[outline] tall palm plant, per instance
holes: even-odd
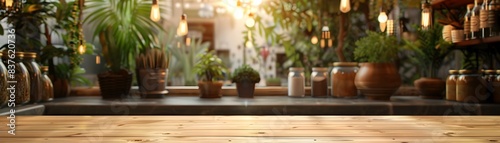
[[[103,56],[106,62],[107,67],[112,71],[118,71],[122,69],[132,70],[134,62],[133,59],[136,54],[150,47],[153,47],[157,38],[157,31],[164,31],[159,24],[150,19],[151,0],[86,0],[86,9],[89,13],[84,22],[90,24],[94,27],[93,32],[93,37],[98,37],[102,48]]]

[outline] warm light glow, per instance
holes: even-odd
[[[379,23],[379,25],[381,32],[384,32],[386,28],[387,23],[385,22],[381,23]]]
[[[332,47],[333,45],[333,40],[332,39],[328,39],[328,47]]]
[[[86,50],[85,46],[82,44],[80,46],[79,44],[78,51],[80,54],[84,54]]]
[[[184,36],[188,34],[188,28],[187,19],[187,15],[185,14],[184,13],[181,17],[181,19],[178,26],[177,33],[178,36]]]
[[[181,6],[182,5],[178,2],[176,2],[175,5],[176,8],[180,8]]]
[[[323,48],[325,47],[325,39],[321,39],[320,42],[320,47]]]
[[[427,29],[430,25],[430,10],[426,8],[427,9],[423,9],[422,14],[421,24],[422,28]]]
[[[95,60],[96,62],[96,64],[100,64],[101,60],[100,62],[100,56],[97,55]]]
[[[255,24],[255,20],[251,17],[249,17],[246,21],[245,23],[247,27],[253,27]]]
[[[245,44],[246,47],[248,48],[252,48],[253,47],[253,43],[251,41],[247,41]]]
[[[341,0],[340,5],[340,11],[344,13],[346,13],[350,11],[351,10],[350,1],[351,0]]]
[[[381,11],[378,17],[378,21],[381,23],[385,23],[388,19],[388,18],[386,13],[382,11],[382,13]]]
[[[262,2],[262,0],[253,0],[252,3],[252,5],[257,6],[261,4]]]
[[[311,41],[311,43],[315,45],[316,44],[318,43],[318,37],[316,36],[312,36]]]
[[[156,22],[158,22],[160,19],[160,11],[158,3],[157,4],[155,0],[153,2],[153,4],[151,10],[150,19]]]
[[[13,3],[13,0],[6,0],[6,7],[12,7]]]
[[[187,37],[185,43],[186,41],[186,46],[190,46],[191,42],[191,38],[189,37]]]
[[[387,21],[387,34],[389,35],[393,35],[394,33],[394,20],[391,19]]]
[[[244,11],[243,8],[239,7],[237,7],[234,11],[234,17],[237,19],[242,19],[244,15]]]

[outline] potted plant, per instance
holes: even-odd
[[[281,86],[281,79],[277,77],[270,77],[272,78],[267,78],[266,81],[266,86]]]
[[[452,45],[444,40],[443,40],[441,32],[443,27],[436,23],[434,26],[425,30],[418,28],[416,32],[416,41],[405,40],[405,47],[413,51],[413,55],[409,56],[411,61],[416,64],[420,68],[421,72],[421,78],[414,81],[414,86],[422,93],[421,97],[423,98],[440,99],[444,97],[443,94],[446,87],[446,84],[444,80],[438,77],[437,73],[439,70],[445,58],[451,50],[448,48]]]
[[[196,73],[199,79],[198,84],[199,89],[201,98],[220,98],[221,96],[221,90],[223,83],[221,80],[225,78],[224,77],[223,73],[226,69],[221,59],[216,56],[213,52],[208,52],[201,54],[199,60],[196,64],[194,70]]]
[[[356,48],[354,52],[355,59],[363,63],[360,64],[360,68],[355,78],[355,85],[361,92],[365,96],[369,99],[380,100],[390,100],[391,95],[398,90],[401,84],[401,78],[393,61],[397,56],[399,50],[396,37],[388,36],[382,33],[368,31],[366,37],[362,38],[355,42]]]
[[[169,92],[166,89],[168,76],[169,58],[161,49],[156,48],[152,48],[147,50],[146,52],[142,53],[136,57],[136,67],[137,82],[139,87],[139,91],[141,95],[141,97],[146,98],[161,98]]]
[[[157,38],[156,31],[163,31],[160,25],[150,19],[151,1],[141,0],[86,0],[86,9],[89,13],[84,22],[94,26],[93,32],[93,36],[98,38],[102,48],[102,52],[108,71],[98,74],[98,79],[102,98],[124,98],[128,96],[132,83],[132,73],[129,71],[133,70],[134,58],[138,51],[142,51],[146,48],[153,47],[154,42]]]
[[[256,70],[246,64],[236,69],[235,70],[232,77],[232,82],[236,84],[237,90],[239,97],[246,98],[253,98],[253,96],[255,88],[255,84],[261,81],[260,75]]]

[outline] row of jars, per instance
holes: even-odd
[[[9,53],[5,51],[0,53],[1,58],[0,71],[0,107],[6,106],[8,102],[14,102],[16,106],[25,104],[30,103],[47,102],[53,100],[53,86],[51,81],[49,77],[47,76],[48,68],[47,66],[40,67],[35,61],[37,54],[32,52],[23,52]],[[14,59],[10,59],[10,57],[15,57]]]
[[[461,102],[474,103],[484,103],[491,102],[500,103],[500,70],[485,70],[481,71],[477,70],[450,70],[449,75],[446,81],[446,99],[448,100]]]
[[[358,94],[358,92],[354,82],[355,77],[358,70],[358,63],[352,62],[335,62],[330,72],[328,68],[322,67],[316,67],[312,68],[310,83],[311,87],[311,97],[325,97],[331,95],[335,97],[356,97]],[[289,69],[288,80],[288,95],[292,97],[305,97],[305,83],[304,68],[293,67]],[[329,93],[329,83],[332,87]]]

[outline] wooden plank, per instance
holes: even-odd
[[[395,137],[391,138],[379,137],[100,137],[93,138],[83,137],[57,137],[53,138],[3,138],[2,140],[6,142],[19,143],[29,142],[44,143],[77,143],[84,142],[86,143],[91,142],[96,143],[100,142],[105,143],[136,143],[140,142],[157,143],[164,143],[168,142],[185,143],[201,142],[216,143],[222,143],[226,142],[235,143],[312,143],[310,142],[319,143],[346,142],[360,142],[373,143],[371,142],[390,143],[415,142],[441,142],[445,143],[454,142],[490,142],[499,141],[500,137],[477,137],[473,138],[467,137],[437,137],[433,138],[421,137]]]

